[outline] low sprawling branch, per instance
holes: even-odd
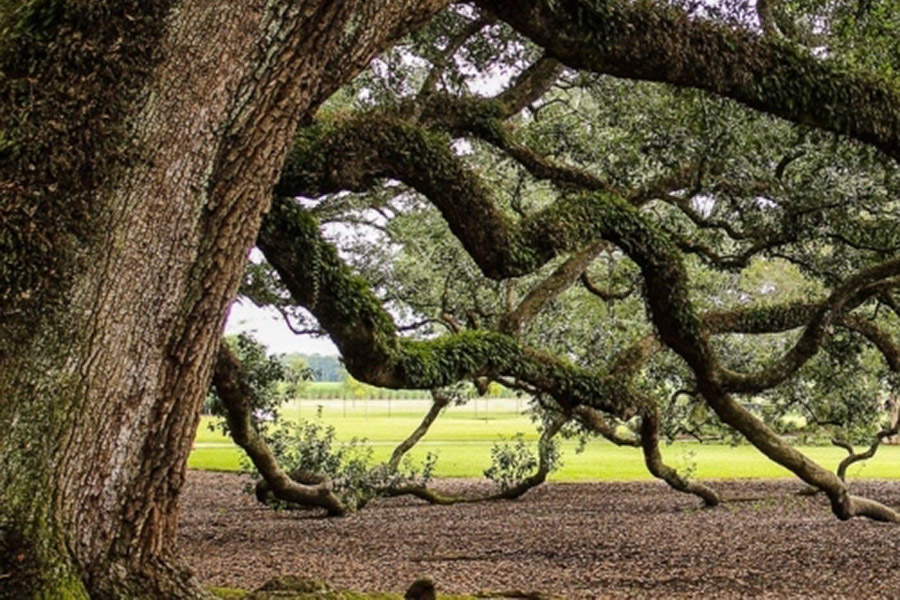
[[[720,502],[718,494],[707,486],[701,483],[684,477],[678,473],[676,469],[664,463],[659,446],[659,417],[655,407],[644,411],[641,417],[640,437],[645,463],[650,473],[666,482],[672,488],[685,493],[693,494],[701,498],[706,506],[710,507],[717,506]]]
[[[267,484],[268,492],[280,500],[298,505],[324,508],[331,515],[343,515],[346,510],[339,498],[332,492],[330,484],[326,479],[308,484],[301,483],[291,478],[279,465],[272,451],[252,423],[252,412],[248,401],[252,394],[252,388],[243,376],[240,362],[226,343],[221,343],[213,376],[213,384],[226,412],[226,418],[232,439],[243,449]]]
[[[767,456],[826,493],[840,519],[859,515],[897,521],[897,513],[872,501],[851,497],[841,479],[797,451],[730,395],[735,392],[756,392],[783,382],[816,353],[832,329],[862,300],[884,291],[887,280],[900,275],[900,258],[859,271],[816,307],[794,306],[784,320],[794,322],[802,312],[804,331],[788,353],[759,373],[743,374],[722,367],[708,340],[712,328],[737,316],[700,317],[690,297],[688,276],[677,240],[644,217],[629,196],[582,172],[547,161],[512,141],[502,126],[512,104],[497,100],[449,103],[440,112],[433,97],[416,124],[390,114],[374,114],[315,125],[302,131],[276,192],[288,196],[366,189],[382,178],[398,179],[430,199],[485,275],[498,280],[532,273],[552,259],[603,240],[618,246],[640,269],[657,339],[642,343],[603,377],[521,345],[511,336],[489,331],[465,331],[432,341],[400,340],[393,322],[362,281],[352,275],[320,236],[315,221],[291,200],[276,200],[257,243],[298,303],[310,309],[341,350],[350,371],[361,380],[387,387],[435,388],[466,378],[510,376],[555,398],[566,411],[584,404],[624,419],[646,407],[622,377],[663,344],[673,350],[690,366],[699,392],[721,420],[742,434]],[[899,157],[898,91],[886,84],[840,72],[829,62],[753,34],[687,18],[682,11],[646,3],[565,1],[520,5],[512,2],[483,0],[483,4],[546,47],[551,55],[574,67],[703,88],[793,120],[849,134]],[[487,185],[452,150],[446,134],[476,134],[515,158],[537,177],[549,178],[570,193],[536,213],[514,220],[499,207]],[[672,477],[651,445],[644,446],[650,469],[686,488],[687,483]],[[655,423],[643,412],[648,432]]]
[[[310,310],[340,350],[350,373],[359,380],[381,387],[427,389],[442,387],[463,379],[504,374],[526,382],[559,400],[564,408],[586,403],[623,419],[632,416],[642,400],[615,377],[606,377],[527,347],[511,337],[494,331],[470,330],[432,340],[416,341],[398,338],[393,320],[362,279],[352,274],[332,246],[322,238],[314,218],[291,200],[276,200],[259,235],[258,246],[298,304]]]
[[[473,375],[505,374],[527,381],[563,402],[591,405],[620,417],[631,414],[641,403],[628,386],[612,377],[603,378],[538,354],[495,332],[471,331],[433,341],[413,342],[396,339],[393,323],[362,282],[350,275],[331,247],[322,241],[314,220],[291,201],[276,201],[260,236],[259,246],[298,302],[311,310],[344,354],[349,369],[357,378],[388,387],[436,388]],[[647,301],[662,341],[682,356],[693,370],[701,393],[721,419],[736,429],[771,459],[791,470],[803,480],[826,491],[839,518],[850,518],[859,510],[883,518],[885,513],[875,510],[871,502],[855,502],[840,479],[793,448],[754,415],[728,395],[720,382],[721,372],[687,294],[687,277],[675,248],[641,219],[629,204],[604,195],[582,195],[561,203],[566,218],[536,224],[526,223],[515,233],[521,247],[527,239],[553,253],[589,231],[619,244],[641,268],[649,291]],[[880,265],[849,281],[826,304],[832,309],[843,306],[861,289],[892,269],[890,265]],[[494,249],[502,257],[510,251],[508,246]],[[573,231],[552,229],[571,222]],[[312,306],[311,290],[318,290],[318,301]],[[477,246],[470,253],[481,264]],[[317,261],[316,268],[308,268],[311,256]]]
[[[384,495],[393,496],[411,495],[433,504],[446,505],[504,500],[515,500],[534,488],[544,483],[552,467],[552,441],[568,420],[568,416],[562,414],[555,417],[553,421],[543,430],[538,441],[538,465],[534,473],[511,486],[494,493],[472,496],[446,496],[424,486],[399,486],[383,490]]]
[[[579,406],[572,413],[586,429],[599,434],[617,446],[629,446],[642,448],[645,464],[652,475],[662,480],[675,490],[695,495],[702,499],[706,506],[716,506],[721,502],[715,491],[703,484],[684,477],[664,462],[659,447],[659,417],[657,407],[651,402],[646,400],[641,414],[640,437],[623,437],[598,411],[589,407]]]

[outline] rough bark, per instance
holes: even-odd
[[[310,311],[340,350],[348,370],[357,379],[380,387],[429,389],[450,385],[465,378],[503,374],[517,378],[553,396],[566,408],[581,403],[594,406],[621,418],[630,418],[642,401],[618,377],[604,376],[525,346],[510,336],[487,330],[464,331],[433,340],[414,341],[400,338],[392,319],[364,281],[351,273],[334,248],[323,239],[314,218],[292,200],[277,199],[265,219],[257,244],[297,303]]]
[[[401,2],[219,2],[31,3],[0,50],[3,68],[0,218],[4,221],[0,339],[0,519],[0,595],[28,598],[134,597],[171,598],[203,595],[192,578],[170,565],[179,491],[226,311],[295,126],[385,44],[439,9],[442,1]]]
[[[743,374],[723,368],[708,341],[708,331],[689,297],[689,281],[678,244],[648,220],[625,198],[610,190],[569,195],[514,223],[499,208],[481,180],[450,152],[445,140],[432,138],[425,130],[396,118],[347,120],[326,130],[310,131],[303,147],[295,150],[294,161],[316,147],[345,148],[351,178],[333,176],[335,171],[297,171],[281,182],[289,189],[300,185],[315,190],[367,187],[376,177],[397,177],[427,197],[441,212],[453,232],[487,277],[500,279],[532,272],[550,259],[601,239],[617,245],[639,266],[645,282],[646,302],[661,342],[679,354],[693,370],[699,390],[721,420],[735,428],[767,456],[828,493],[836,516],[846,519],[856,515],[857,508],[877,519],[887,515],[853,499],[837,476],[803,456],[731,397],[730,393],[759,391],[783,382],[816,353],[834,325],[863,300],[895,285],[900,261],[890,259],[856,272],[814,309],[799,340],[784,356],[759,373]],[[264,231],[261,247],[300,303],[306,296],[289,263],[302,264],[302,256],[320,256],[296,244],[291,251],[281,242],[272,246],[266,238],[286,237],[274,231],[280,226],[275,223]],[[642,405],[626,384],[621,383],[615,391],[592,384],[589,404],[619,416]],[[572,397],[559,384],[565,371],[556,369],[539,380],[556,399],[577,404],[587,397],[581,389]],[[456,375],[470,374],[472,365],[519,378],[504,360],[486,366],[484,358],[471,357],[468,368]],[[398,360],[388,349],[368,369],[387,368]],[[354,352],[371,344],[358,338],[358,331],[335,335],[337,340],[357,337]],[[810,307],[796,306],[779,320],[791,320]],[[449,341],[443,348],[457,357],[465,353]],[[347,331],[332,315],[316,314],[321,323],[323,317]],[[655,351],[653,342],[639,348],[639,355]],[[538,378],[528,369],[524,379],[532,386]]]

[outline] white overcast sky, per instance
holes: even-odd
[[[338,355],[338,350],[327,337],[315,338],[308,336],[298,336],[288,329],[282,318],[276,311],[260,309],[247,300],[238,300],[232,306],[226,324],[226,334],[236,334],[240,332],[251,332],[257,340],[266,346],[271,354],[294,353],[332,355]]]

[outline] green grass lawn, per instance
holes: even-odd
[[[450,407],[435,423],[427,435],[410,454],[415,459],[420,459],[429,451],[438,453],[436,477],[480,477],[490,463],[490,448],[496,441],[522,431],[531,441],[537,438],[536,429],[528,417],[516,411],[525,405],[514,400],[479,399],[476,406]],[[338,439],[365,438],[372,445],[376,461],[386,459],[395,445],[417,426],[428,405],[425,401],[347,401],[306,401],[286,407],[282,412],[285,419],[314,418],[317,404],[323,406],[322,419],[335,427]],[[792,477],[790,473],[768,460],[752,447],[678,442],[662,447],[666,462],[680,469],[693,468],[696,477],[709,479],[754,477],[765,478]],[[550,477],[557,481],[618,480],[651,480],[644,466],[640,450],[635,448],[621,448],[599,440],[590,443],[583,453],[575,453],[576,442],[563,442],[563,467]],[[235,470],[239,468],[240,450],[217,431],[208,431],[209,417],[204,417],[189,462],[190,469]],[[848,475],[853,478],[900,478],[900,446],[883,446],[874,459],[851,468]],[[846,454],[839,448],[823,446],[798,448],[825,467],[834,468]]]

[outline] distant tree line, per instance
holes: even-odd
[[[294,353],[284,356],[285,362],[303,361],[311,371],[311,381],[324,381],[337,382],[343,380],[345,372],[338,356],[334,355],[323,355],[316,353],[310,355],[299,353]]]

